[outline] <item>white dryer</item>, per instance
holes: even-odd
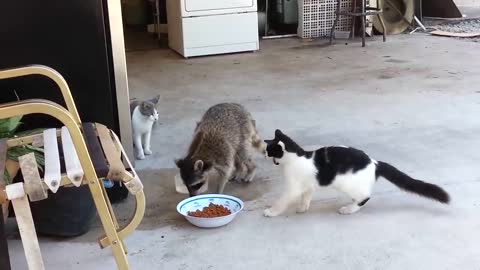
[[[185,57],[229,53],[245,51],[257,51],[259,47],[257,5],[256,0],[167,0],[167,13],[168,27],[169,47]]]

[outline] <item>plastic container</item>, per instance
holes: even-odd
[[[175,180],[175,188],[178,193],[185,194],[189,194],[187,187],[184,184],[182,179],[181,178],[180,174],[176,174],[174,178]],[[207,191],[208,189],[208,182],[200,188],[199,193],[203,193]]]

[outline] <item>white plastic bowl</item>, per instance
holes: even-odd
[[[184,216],[190,223],[196,226],[203,228],[213,228],[223,226],[231,222],[236,216],[243,208],[244,204],[241,200],[235,197],[227,195],[215,194],[205,194],[187,198],[180,202],[177,206],[177,212]],[[188,216],[188,212],[191,211],[201,210],[205,207],[211,203],[222,205],[230,210],[231,214],[226,216],[210,218],[203,218]]]

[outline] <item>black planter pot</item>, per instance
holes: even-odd
[[[89,188],[86,185],[78,187],[60,187],[56,194],[49,191],[48,198],[44,200],[30,203],[35,226],[38,233],[51,236],[70,237],[78,236],[86,233],[89,231],[97,213]]]
[[[37,233],[45,235],[60,237],[72,237],[79,236],[88,232],[96,217],[97,211],[90,191],[88,185],[83,185],[79,187],[60,187],[56,194],[48,190],[48,198],[37,202],[30,202],[31,210]],[[23,182],[23,176],[20,169],[13,182]],[[61,155],[61,164],[64,165],[63,158]]]
[[[60,187],[56,194],[48,190],[48,198],[37,202],[30,202],[31,209],[37,233],[45,235],[60,237],[72,237],[79,236],[88,232],[96,217],[97,211],[90,191],[88,185],[83,185],[79,187]],[[124,200],[128,197],[128,191],[124,185],[114,181],[114,185],[110,188],[106,189],[109,200],[113,203],[117,203]],[[14,182],[23,182],[23,177],[20,170],[14,180]],[[63,158],[63,153],[60,153],[62,167],[64,163]],[[10,208],[10,213],[13,213],[13,208]]]

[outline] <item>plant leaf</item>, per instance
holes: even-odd
[[[0,134],[13,134],[18,127],[22,123],[20,122],[23,116],[16,116],[14,117],[13,117],[5,119],[0,119]],[[3,137],[5,136],[0,136]]]
[[[11,181],[10,176],[7,170],[5,170],[4,173],[4,178],[6,185],[12,184],[11,183]]]

